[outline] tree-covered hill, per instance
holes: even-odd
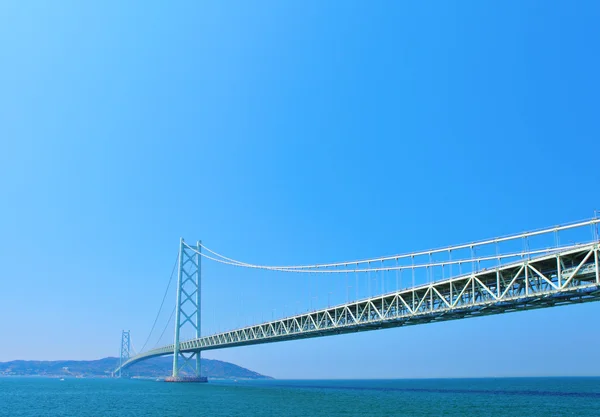
[[[27,376],[45,376],[102,377],[110,376],[112,371],[118,366],[119,358],[108,357],[103,359],[84,361],[65,360],[61,361],[27,361],[21,360],[6,362],[0,362],[0,375]],[[242,379],[262,379],[271,378],[228,362],[208,359],[201,359],[202,375],[211,378]],[[133,365],[126,371],[130,376],[153,377],[166,377],[172,373],[172,356],[149,359]]]

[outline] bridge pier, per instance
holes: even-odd
[[[199,383],[203,383],[208,382],[207,378],[206,377],[198,376],[179,376],[177,377],[169,377],[165,378],[165,382],[176,382]]]

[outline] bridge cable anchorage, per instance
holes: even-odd
[[[149,341],[155,328],[166,299],[171,283],[173,279],[174,273],[176,269],[179,256],[179,253],[178,253],[174,263],[170,277],[158,311],[157,313],[149,334],[140,351],[143,352]]]
[[[523,257],[531,255],[549,254],[571,249],[575,249],[585,246],[587,243],[581,243],[558,247],[549,247],[544,249],[530,250],[527,252],[521,251],[498,255],[500,256],[492,255],[480,257],[472,257],[457,259],[450,261],[442,261],[429,263],[411,264],[396,266],[358,268],[352,269],[287,269],[283,267],[254,265],[252,264],[240,264],[227,261],[212,257],[200,252],[184,243],[187,248],[196,253],[202,257],[222,264],[241,267],[274,271],[296,273],[313,273],[336,274],[350,272],[355,272],[359,273],[401,270],[410,270],[456,264],[460,267],[465,263],[472,263],[474,266],[476,262],[500,259]],[[427,251],[412,255],[411,258],[414,262],[414,256],[429,254],[431,252]],[[333,264],[321,264],[317,268],[327,268]],[[405,255],[399,255],[388,259],[401,259]],[[358,265],[364,262],[355,261],[351,264]],[[367,265],[376,261],[366,261]],[[476,268],[473,267],[473,273]],[[470,248],[470,244],[466,246]],[[462,271],[458,274],[462,275]],[[381,258],[376,260],[381,261]],[[450,249],[457,249],[455,247]],[[206,249],[203,245],[202,248]]]
[[[199,245],[208,252],[221,259],[214,258],[202,253],[202,257],[226,264],[251,268],[275,270],[291,272],[287,270],[319,269],[319,268],[343,266],[349,264],[365,265],[372,262],[389,261],[396,259],[407,259],[411,257],[446,252],[452,250],[464,249],[502,242],[526,238],[558,231],[572,229],[600,223],[600,218],[593,218],[587,220],[565,224],[549,228],[535,230],[518,234],[508,235],[491,239],[483,240],[465,244],[440,248],[436,249],[369,259],[320,264],[282,266],[262,265],[252,264],[233,259],[225,256],[210,249],[203,244]],[[185,244],[190,250],[195,250],[192,246]]]

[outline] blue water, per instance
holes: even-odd
[[[600,378],[536,378],[488,379],[398,380],[292,381],[250,381],[230,382],[212,381],[207,384],[173,384],[152,381],[97,379],[70,379],[62,380],[45,378],[0,378],[0,416],[239,416],[466,416],[600,416]]]

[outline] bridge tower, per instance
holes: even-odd
[[[184,353],[180,351],[180,333],[182,328],[190,328],[195,332],[194,337],[201,338],[201,242],[197,241],[196,248],[187,245],[184,240],[180,238],[176,300],[173,367],[172,376],[166,379],[167,382],[206,382],[208,379],[201,377],[201,356],[199,352]],[[179,375],[182,370],[187,370],[191,375]]]
[[[120,358],[118,378],[122,377],[122,366],[130,357],[131,346],[130,335],[130,331],[123,330],[122,333],[120,353]]]

